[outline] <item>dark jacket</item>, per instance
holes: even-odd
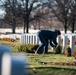
[[[56,31],[46,30],[41,30],[41,32],[45,38],[48,38],[46,39],[50,40],[50,44],[53,48],[55,44],[56,46],[57,44],[57,40],[56,42],[57,35],[57,31],[55,30]],[[53,42],[53,43],[52,44],[52,42]]]

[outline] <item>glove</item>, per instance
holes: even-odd
[[[53,47],[53,50],[55,50],[56,46],[55,44]]]
[[[55,48],[58,46],[54,45],[54,49]]]
[[[58,47],[60,45],[54,45],[53,49],[54,47],[54,49]]]

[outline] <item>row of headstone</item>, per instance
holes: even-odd
[[[21,34],[2,34],[1,36],[0,34],[0,38],[14,38],[12,39],[16,40],[16,38],[21,38]]]
[[[74,50],[74,48],[75,44],[74,46],[75,37],[76,35],[72,34],[69,36],[69,39],[66,33],[64,36],[63,34],[63,44],[62,45],[63,49],[63,53],[64,53],[67,47],[68,43],[68,38],[70,41],[70,45],[69,45],[71,49],[71,54],[73,54]],[[57,39],[58,44],[61,45],[61,38],[60,35]]]
[[[76,35],[74,34],[63,34],[57,38],[57,41],[60,46],[61,44],[61,39],[63,39],[62,45],[63,49],[63,53],[64,53],[66,48],[68,44],[68,38],[70,41],[71,55],[74,51],[74,42]],[[23,44],[40,44],[40,43],[36,35],[37,34],[22,34],[21,36],[20,43]],[[48,47],[50,48],[50,44]]]
[[[24,57],[24,56],[19,55],[18,57],[17,55],[15,56],[10,53],[10,49],[7,47],[0,45],[0,75],[28,75],[27,69],[27,65],[29,65],[25,62],[27,62]]]
[[[37,38],[36,34],[22,34],[21,36],[20,43],[23,44],[39,44],[40,43],[38,38]]]

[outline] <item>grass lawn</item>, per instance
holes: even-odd
[[[55,54],[49,51],[49,53],[47,54],[40,54],[28,53],[24,53],[26,57],[27,54],[28,62],[28,67],[29,75],[76,75],[76,63],[75,66],[71,65],[62,64],[61,62],[70,63],[68,62],[72,63],[70,62],[76,62],[76,59],[73,57],[68,57],[63,54]],[[11,43],[12,48],[15,50],[17,46],[18,48],[19,44],[20,43],[15,42],[13,43]],[[10,42],[1,42],[0,40],[0,43],[5,43],[10,45]],[[15,44],[15,46],[12,45]],[[60,64],[57,64],[58,63]]]
[[[29,65],[30,73],[33,75],[76,75],[76,66],[60,65],[52,64],[49,62],[55,62],[53,63],[58,62],[73,62],[74,61],[75,63],[76,59],[73,57],[67,57],[63,55],[59,54],[52,54],[48,53],[50,54],[44,54],[46,55],[42,54],[38,55],[34,54],[27,54],[27,55],[29,59]]]

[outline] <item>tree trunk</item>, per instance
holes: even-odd
[[[73,16],[72,28],[72,33],[74,33],[75,21],[74,17],[76,16]]]
[[[66,33],[67,33],[67,29],[66,25],[64,26],[65,32]]]
[[[29,16],[27,14],[26,19],[26,33],[29,33]]]
[[[16,23],[15,18],[16,17],[12,16],[12,31],[13,35],[15,33]]]
[[[29,33],[29,20],[28,9],[28,0],[26,0],[26,33]]]
[[[24,22],[23,33],[25,33],[26,21],[26,17],[24,17]]]
[[[65,18],[65,24],[64,25],[65,33],[67,33],[67,18]]]
[[[12,2],[12,8],[11,6],[12,10],[12,32],[14,35],[15,31],[16,24],[15,15],[14,4],[14,0]]]
[[[23,33],[25,33],[25,22],[24,24]]]

